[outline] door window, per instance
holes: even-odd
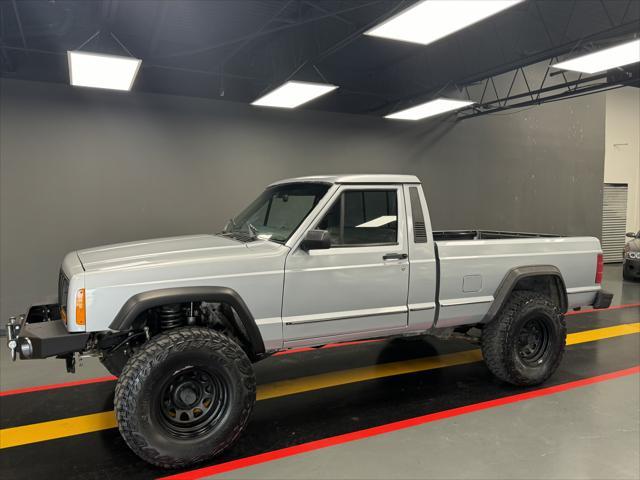
[[[332,246],[388,245],[397,243],[397,190],[349,190],[344,192],[327,213],[317,227],[330,233]]]

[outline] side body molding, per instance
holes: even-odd
[[[564,280],[559,269],[552,265],[533,265],[513,268],[507,273],[498,287],[494,295],[494,300],[483,320],[482,323],[489,322],[498,315],[500,311],[520,282],[535,282],[536,279],[542,279],[547,278],[552,280],[549,293],[556,296],[560,308],[563,313],[567,312],[568,306],[567,294]],[[527,288],[517,288],[520,289],[529,289]]]
[[[254,356],[258,357],[265,353],[265,348],[263,340],[254,318],[247,306],[240,296],[235,290],[225,287],[179,287],[153,290],[137,294],[128,299],[110,324],[109,328],[116,331],[127,331],[139,315],[146,310],[166,304],[192,302],[209,302],[214,303],[218,302],[230,305],[238,315],[240,323],[234,317],[238,331],[245,335]]]

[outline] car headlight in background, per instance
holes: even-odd
[[[630,251],[625,253],[625,257],[629,259],[635,259],[633,260],[640,259],[640,251]]]

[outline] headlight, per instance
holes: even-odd
[[[640,259],[640,251],[628,251],[630,252],[626,252],[625,256],[629,259]]]

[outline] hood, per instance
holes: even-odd
[[[640,239],[637,238],[632,240],[627,243],[625,249],[628,251],[640,251]]]
[[[247,252],[247,245],[236,240],[218,236],[205,234],[201,235],[180,236],[108,245],[77,251],[78,257],[86,271],[109,270],[131,267],[146,266],[192,260],[200,258],[237,255]]]

